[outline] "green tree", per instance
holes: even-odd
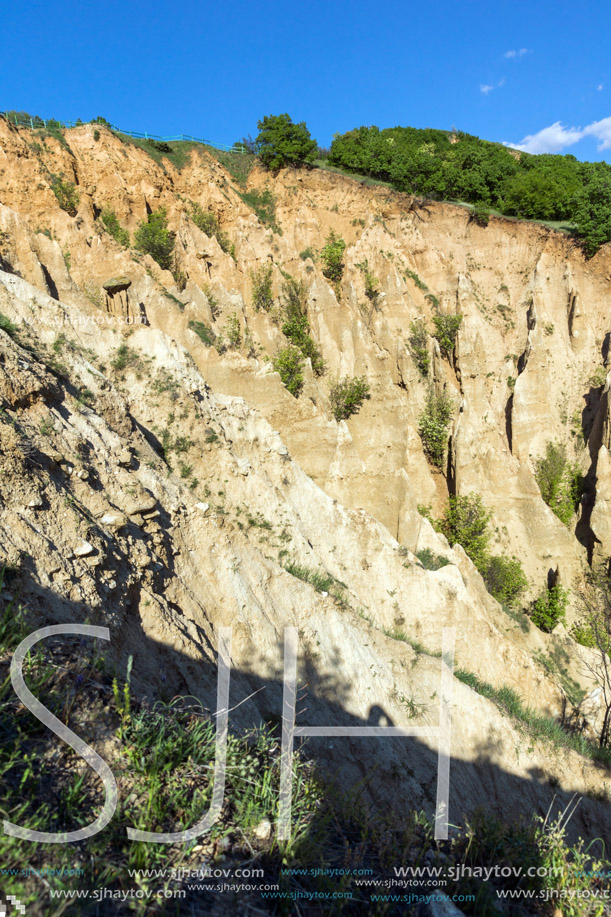
[[[410,333],[409,342],[411,352],[417,367],[421,375],[425,378],[429,375],[430,360],[428,348],[428,333],[425,319],[415,319],[410,326]]]
[[[514,607],[528,587],[528,581],[519,560],[515,557],[511,558],[496,555],[491,557],[485,567],[483,575],[487,590],[502,606]]]
[[[535,478],[540,489],[542,498],[555,514],[565,525],[569,525],[579,504],[583,486],[583,474],[577,465],[568,462],[564,445],[551,442],[547,443],[545,456],[537,460],[535,464]]]
[[[565,621],[569,592],[560,585],[556,584],[547,589],[534,601],[531,611],[531,618],[534,624],[542,630],[549,633],[560,623]]]
[[[442,315],[440,314],[433,317],[433,322],[435,327],[434,336],[439,343],[441,351],[448,359],[452,356],[454,349],[458,332],[462,322],[463,315]]]
[[[575,201],[573,212],[573,220],[576,225],[578,234],[582,237],[585,251],[588,256],[593,256],[603,244],[611,241],[611,168],[605,163],[598,163],[588,167],[586,173],[586,179]]]
[[[330,390],[330,397],[331,407],[336,421],[346,419],[359,411],[364,401],[371,397],[369,385],[365,377],[346,377],[333,385]]]
[[[292,344],[279,350],[273,359],[272,364],[275,371],[279,373],[282,381],[289,392],[297,399],[304,385],[303,367],[304,363],[304,359],[300,350]]]
[[[52,190],[55,195],[61,209],[65,211],[68,215],[73,217],[77,214],[80,197],[78,192],[74,183],[64,179],[63,175],[59,176],[55,175],[51,177],[50,185]]]
[[[140,223],[135,233],[134,242],[136,249],[146,254],[150,254],[162,269],[171,271],[175,241],[175,233],[167,229],[167,216],[165,208],[161,208],[157,211],[150,213],[147,220]]]
[[[101,214],[101,220],[106,231],[114,238],[116,242],[124,247],[129,247],[130,241],[129,232],[121,226],[115,212],[111,209],[104,209]]]
[[[344,255],[346,247],[346,243],[344,239],[337,235],[332,228],[327,238],[325,245],[321,251],[320,255],[323,265],[323,275],[337,285],[340,283],[343,275],[344,267]]]
[[[431,387],[429,391],[425,408],[419,418],[419,432],[426,455],[435,466],[442,468],[448,436],[448,428],[452,413],[452,402],[450,397],[445,391],[438,395]]]
[[[259,132],[255,140],[255,149],[263,165],[270,170],[277,170],[289,165],[299,166],[311,162],[315,159],[317,151],[317,142],[312,139],[305,122],[294,123],[287,113],[279,115],[272,115],[266,116],[257,124]]]
[[[268,313],[273,304],[273,296],[272,277],[273,267],[271,263],[267,263],[251,271],[250,274],[252,285],[252,304],[256,311],[262,310]]]
[[[309,322],[307,316],[307,289],[304,282],[288,276],[282,287],[281,305],[285,320],[282,325],[282,331],[289,341],[299,349],[305,358],[311,360],[312,369],[315,375],[320,376],[325,372],[325,364],[319,347],[311,336]]]
[[[485,571],[489,563],[488,549],[490,537],[488,531],[488,525],[492,515],[485,507],[479,494],[471,493],[466,495],[450,497],[448,507],[438,526],[439,530],[445,535],[451,545],[459,543],[473,562],[480,572]]]

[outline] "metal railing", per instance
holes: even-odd
[[[4,117],[8,122],[17,126],[27,127],[33,130],[40,129],[51,129],[55,128],[70,129],[87,123],[109,128],[113,132],[137,139],[149,140],[157,142],[193,142],[219,150],[228,152],[243,153],[248,151],[237,145],[229,146],[212,142],[212,141],[184,134],[168,136],[163,136],[145,132],[137,132],[123,129],[107,122],[96,121],[96,119],[86,122],[79,120],[75,122],[56,119],[45,119],[24,115],[11,111],[0,111],[0,117]]]

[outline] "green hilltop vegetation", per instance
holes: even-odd
[[[572,155],[528,154],[460,132],[402,127],[382,129],[372,126],[356,128],[334,138],[326,157],[328,163],[343,170],[388,182],[397,190],[435,200],[464,202],[474,205],[477,221],[485,223],[490,210],[519,218],[568,223],[583,240],[586,253],[592,256],[604,242],[611,241],[611,166],[605,162],[593,163],[579,161]]]
[[[542,221],[571,233],[581,242],[586,256],[591,257],[611,238],[611,165],[605,162],[580,162],[574,155],[530,154],[459,131],[402,127],[385,128],[361,126],[342,134],[335,134],[330,149],[320,149],[304,122],[294,123],[288,114],[266,116],[257,124],[259,132],[255,139],[248,137],[233,144],[233,151],[221,152],[208,147],[242,186],[256,155],[264,168],[274,172],[286,166],[326,167],[388,184],[396,190],[428,199],[469,204],[472,208],[472,219],[481,226],[487,225],[491,211],[514,218]],[[187,163],[191,149],[202,146],[196,142],[137,139],[116,133],[125,142],[139,146],[161,164],[165,157],[180,169]],[[62,123],[52,119],[45,122],[37,116],[15,111],[6,113],[10,120],[33,126],[35,131],[53,136],[66,146]],[[92,123],[112,130],[108,121],[99,115]]]

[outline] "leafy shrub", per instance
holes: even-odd
[[[535,477],[543,499],[553,512],[565,525],[569,524],[579,504],[583,486],[583,476],[578,466],[568,462],[565,447],[561,444],[549,442],[546,447],[546,452],[544,457],[537,460],[535,467]]]
[[[307,288],[304,281],[296,279],[285,274],[285,280],[282,286],[281,297],[281,304],[283,313],[288,321],[298,319],[306,315],[307,311]]]
[[[318,257],[316,251],[310,247],[308,247],[300,252],[300,259],[303,260],[311,259],[312,261],[316,261],[317,257]]]
[[[282,234],[282,230],[276,221],[276,202],[273,194],[268,188],[261,191],[254,189],[253,190],[239,193],[241,198],[254,212],[261,223],[270,227],[272,231],[278,234]]]
[[[115,212],[111,209],[104,209],[101,214],[101,220],[105,229],[117,243],[124,247],[129,247],[130,241],[130,237],[128,231],[121,227]]]
[[[136,249],[146,254],[150,254],[162,269],[170,270],[172,266],[172,259],[175,242],[175,233],[167,229],[167,216],[165,208],[160,208],[159,210],[151,213],[146,221],[142,221],[137,228],[134,238],[134,242]]]
[[[306,316],[302,316],[285,322],[282,326],[282,332],[292,344],[299,348],[304,357],[311,360],[312,369],[315,375],[319,376],[323,374],[325,369],[325,364],[320,350],[318,346],[309,334],[310,328],[308,320]]]
[[[571,630],[571,635],[576,642],[585,647],[594,648],[597,646],[596,636],[593,630],[591,623],[587,621],[581,621],[583,622],[576,623]]]
[[[307,317],[307,290],[304,282],[288,276],[282,287],[281,305],[285,320],[282,326],[282,332],[302,353],[305,358],[311,360],[313,372],[318,376],[324,374],[325,364],[320,349],[311,336],[309,323]]]
[[[485,507],[479,494],[471,493],[461,496],[450,497],[449,504],[443,517],[439,522],[437,527],[446,537],[451,545],[459,543],[473,562],[480,572],[485,571],[489,563],[488,547],[490,538],[488,531],[488,524],[491,518],[491,514]]]
[[[202,341],[202,342],[208,346],[212,346],[215,341],[215,336],[213,331],[205,323],[195,320],[190,320],[188,326],[189,328],[195,332]]]
[[[416,553],[416,556],[420,561],[426,570],[435,571],[451,563],[447,558],[442,555],[437,554],[428,548],[425,548]]]
[[[434,315],[433,322],[435,326],[434,336],[439,343],[441,352],[449,359],[453,353],[456,341],[458,331],[462,322],[462,315]]]
[[[8,317],[1,313],[0,314],[0,329],[10,336],[11,336],[17,331],[17,327]]]
[[[452,413],[452,402],[450,396],[445,392],[438,394],[431,388],[428,394],[426,405],[419,418],[419,432],[425,453],[431,462],[437,467],[442,468],[448,437],[448,429]]]
[[[560,623],[566,621],[566,611],[569,593],[561,585],[557,584],[547,589],[534,602],[531,609],[531,619],[535,625],[545,632],[550,633]]]
[[[76,189],[76,185],[72,182],[66,180],[61,176],[56,175],[51,177],[50,185],[61,209],[73,217],[77,214],[80,197]]]
[[[111,367],[117,371],[121,372],[128,368],[138,369],[141,364],[141,359],[138,353],[123,342],[115,351],[115,355],[111,361]]]
[[[210,285],[205,283],[202,288],[202,289],[208,301],[211,313],[214,320],[220,315],[221,307]]]
[[[271,263],[259,266],[258,269],[251,271],[250,275],[252,283],[252,303],[255,311],[263,311],[268,312],[273,304],[273,298],[272,277],[273,267]]]
[[[586,255],[593,256],[603,244],[611,240],[611,171],[607,163],[589,164],[589,168],[584,170],[585,180],[575,199],[573,214],[573,219],[577,226],[577,231],[583,240],[583,244]]]
[[[364,275],[365,287],[365,295],[375,308],[376,307],[380,296],[379,281],[369,270],[368,261],[366,260],[361,264],[357,265]]]
[[[236,313],[231,313],[224,328],[224,332],[226,336],[229,348],[238,349],[241,345],[242,342],[240,325],[238,317]]]
[[[330,401],[334,417],[338,422],[351,416],[359,411],[364,401],[371,397],[369,385],[365,377],[346,377],[333,385],[330,390]]]
[[[311,162],[315,159],[317,151],[317,143],[312,139],[305,122],[294,123],[287,113],[275,116],[266,116],[257,124],[259,132],[255,140],[255,148],[262,164],[270,170],[277,170],[288,165],[298,166]]]
[[[428,375],[430,364],[430,360],[428,348],[428,333],[425,319],[415,319],[410,326],[410,336],[409,340],[410,348],[413,358],[420,373],[425,379]]]
[[[186,287],[188,280],[187,274],[176,266],[174,266],[171,270],[172,275],[175,283],[179,291],[182,292]]]
[[[598,366],[588,381],[589,385],[595,388],[601,388],[606,384],[607,372],[606,368],[602,366]]]
[[[292,344],[279,350],[273,359],[272,364],[274,368],[280,375],[282,382],[290,393],[296,398],[298,398],[304,384],[303,368],[304,360],[301,350]]]
[[[519,560],[515,557],[511,558],[500,556],[492,556],[484,569],[483,576],[488,592],[502,605],[509,607],[515,606],[524,592],[528,587],[528,581]]]
[[[331,230],[326,240],[326,244],[321,251],[320,255],[323,265],[323,273],[325,277],[336,284],[340,283],[343,275],[344,267],[344,255],[346,247],[346,242],[336,234],[334,230]]]
[[[222,230],[217,216],[211,211],[205,211],[198,202],[190,202],[189,209],[189,215],[191,219],[200,230],[210,237],[216,238],[223,252],[231,255],[235,259],[235,246],[231,243],[227,234]]]

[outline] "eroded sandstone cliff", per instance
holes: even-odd
[[[611,557],[611,472],[607,373],[611,255],[604,249],[589,262],[567,237],[542,226],[495,219],[482,228],[459,205],[427,204],[326,171],[284,171],[273,177],[253,167],[247,189],[272,192],[276,227],[263,224],[244,199],[244,188],[208,151],[193,150],[181,171],[102,129],[96,141],[91,124],[67,132],[67,145],[0,123],[0,312],[17,326],[0,334],[2,553],[20,573],[22,594],[42,621],[88,620],[110,626],[117,657],[131,652],[140,689],[154,697],[159,678],[213,706],[217,628],[232,626],[235,703],[260,692],[234,713],[237,725],[280,715],[283,629],[299,627],[302,683],[307,684],[309,724],[327,725],[337,715],[360,724],[436,723],[442,627],[455,625],[457,665],[497,688],[509,685],[542,714],[562,715],[572,679],[587,695],[595,688],[584,665],[591,651],[576,645],[562,626],[551,636],[518,623],[489,595],[477,570],[459,546],[452,549],[417,509],[428,504],[439,516],[450,494],[479,493],[493,514],[495,552],[521,559],[535,597],[556,569],[573,596],[569,624],[589,561]],[[483,803],[504,813],[547,808],[554,787],[601,795],[608,775],[574,751],[531,741],[522,726],[463,683],[454,681],[452,802],[455,818]],[[428,756],[403,740],[341,740],[313,743],[313,753],[341,765],[351,780],[379,765],[371,792],[383,802],[399,789],[408,807],[432,804],[435,779]],[[276,301],[286,275],[305,281],[309,325],[327,366],[320,377],[307,364],[305,386],[298,400],[285,389],[270,360],[285,340],[273,311],[256,311],[252,304],[253,271],[270,263]],[[448,461],[443,473],[427,461],[417,427],[429,391],[410,353],[410,324],[437,311],[463,315],[454,356],[446,360],[431,339],[432,385],[451,394],[454,410]],[[569,527],[543,502],[533,471],[549,441],[562,442],[587,479],[581,508]],[[175,274],[111,238],[98,219],[109,208],[128,231],[162,206],[176,235]],[[372,392],[358,414],[338,424],[329,407],[329,381],[342,375],[366,375]],[[313,257],[332,228],[348,242],[342,287],[332,286]],[[190,201],[214,212],[234,247],[235,258],[189,219]],[[194,321],[222,334],[233,314],[239,322],[241,346],[215,349],[196,335]],[[75,184],[80,199],[75,217],[61,209],[51,186],[57,175]],[[586,799],[582,827],[606,826],[606,808]],[[451,560],[438,571],[425,570],[415,555],[425,547]],[[380,284],[375,302],[366,296],[363,264]],[[324,589],[293,575],[297,568],[322,574]],[[590,731],[596,729],[596,695],[587,710]]]

